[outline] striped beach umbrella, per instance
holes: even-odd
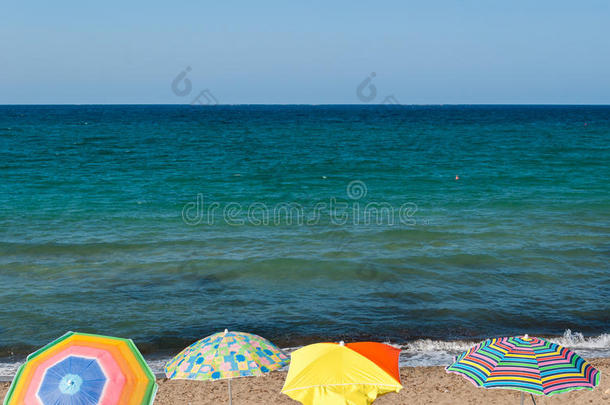
[[[600,372],[571,350],[546,340],[525,335],[521,337],[506,337],[490,339],[478,344],[455,358],[454,363],[446,368],[447,372],[460,374],[479,387],[513,389],[522,391],[522,401],[524,392],[537,395],[552,395],[573,390],[584,389],[592,390],[595,386],[599,385],[600,377]]]
[[[305,405],[370,405],[378,396],[393,392],[399,392],[402,388],[398,363],[400,349],[382,343],[368,342],[350,343],[346,344],[322,343],[309,345],[297,350],[291,354],[290,368],[282,389],[283,393]]]
[[[157,387],[154,376],[134,344],[131,340],[105,336],[70,332],[31,354],[19,369],[4,400],[4,405],[71,405],[118,404],[149,405],[153,402]]]
[[[231,388],[230,379],[239,377],[254,376],[261,376],[271,371],[276,370],[288,364],[290,358],[273,344],[260,336],[248,333],[238,332],[232,332],[226,331],[211,335],[188,346],[165,365],[166,378],[175,379],[209,380],[229,379],[229,400],[231,404]]]

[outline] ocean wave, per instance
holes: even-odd
[[[479,342],[463,340],[450,341],[427,339],[419,339],[402,344],[396,344],[392,342],[384,342],[401,349],[399,361],[400,367],[446,366],[450,364],[456,356]],[[578,332],[573,332],[569,329],[561,336],[543,337],[550,341],[572,349],[585,359],[604,357],[610,357],[610,334],[604,334],[588,337]],[[22,361],[0,360],[0,381],[11,379],[15,374]],[[164,366],[172,357],[153,355],[146,358],[148,364],[156,375],[162,375]],[[301,347],[288,347],[282,349],[287,353],[291,353]]]
[[[572,331],[568,328],[561,337],[550,337],[548,340],[574,350],[584,357],[610,357],[610,334],[602,334],[598,336],[586,337],[581,333]]]
[[[467,350],[481,341],[442,341],[427,339],[421,339],[399,346],[402,350],[399,363],[401,367],[428,366],[444,366],[450,364],[455,356]],[[561,337],[542,337],[550,341],[572,349],[580,355],[585,358],[610,357],[610,334],[602,334],[597,336],[585,337],[582,333],[573,332],[568,328]]]

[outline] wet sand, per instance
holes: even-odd
[[[446,373],[443,367],[407,367],[401,369],[401,377],[404,388],[399,394],[388,394],[375,401],[375,405],[430,404],[449,405],[464,404],[486,404],[491,405],[520,404],[520,393],[512,390],[490,390],[478,388],[460,376]],[[207,382],[159,379],[159,390],[155,401],[155,405],[186,405],[221,404],[228,403],[227,381]],[[285,377],[285,372],[272,372],[268,376],[257,378],[240,378],[232,381],[233,405],[294,405],[299,403],[280,393]],[[583,390],[560,394],[549,397],[535,397],[537,404],[568,404],[572,405],[583,404],[610,404],[610,358],[590,360],[590,362],[602,372],[601,384],[593,391]],[[9,383],[0,383],[0,399],[5,396]],[[532,404],[528,396],[525,403]]]

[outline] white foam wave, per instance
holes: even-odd
[[[604,334],[592,337],[586,337],[581,333],[572,331],[569,329],[564,332],[563,337],[553,338],[548,338],[548,340],[566,347],[572,349],[584,358],[603,357],[610,357],[610,334]]]
[[[427,339],[423,339],[410,342],[404,345],[398,346],[402,349],[399,361],[399,365],[403,367],[434,366],[447,365],[451,363],[454,357],[471,347],[476,342],[462,341],[439,341]]]
[[[454,357],[465,351],[481,341],[438,341],[427,339],[410,342],[401,346],[400,367],[417,366],[444,366],[448,365],[452,362]],[[561,337],[550,337],[545,339],[575,351],[579,355],[584,358],[610,357],[610,334],[606,334],[590,337],[585,337],[582,333],[570,331],[568,328]]]
[[[399,363],[401,367],[436,366],[445,366],[450,364],[454,357],[471,347],[480,341],[442,341],[427,339],[421,339],[401,345],[397,345],[390,342],[385,342],[400,348],[401,352]],[[546,338],[548,340],[571,349],[584,358],[610,357],[610,333],[586,338],[582,333],[566,330],[562,336]],[[0,380],[10,380],[15,374],[22,362],[6,361],[0,361]],[[154,357],[146,360],[154,373],[159,376],[163,374],[163,367],[171,357]],[[298,347],[291,347],[283,349],[287,354],[298,349]]]
[[[0,361],[0,381],[8,381],[12,380],[12,378],[16,373],[22,362]]]

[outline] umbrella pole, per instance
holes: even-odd
[[[524,397],[525,397],[523,392],[520,393],[521,405],[524,405]]]
[[[229,377],[228,381],[228,385],[229,399],[229,405],[232,405],[232,395],[231,384],[231,380]]]

